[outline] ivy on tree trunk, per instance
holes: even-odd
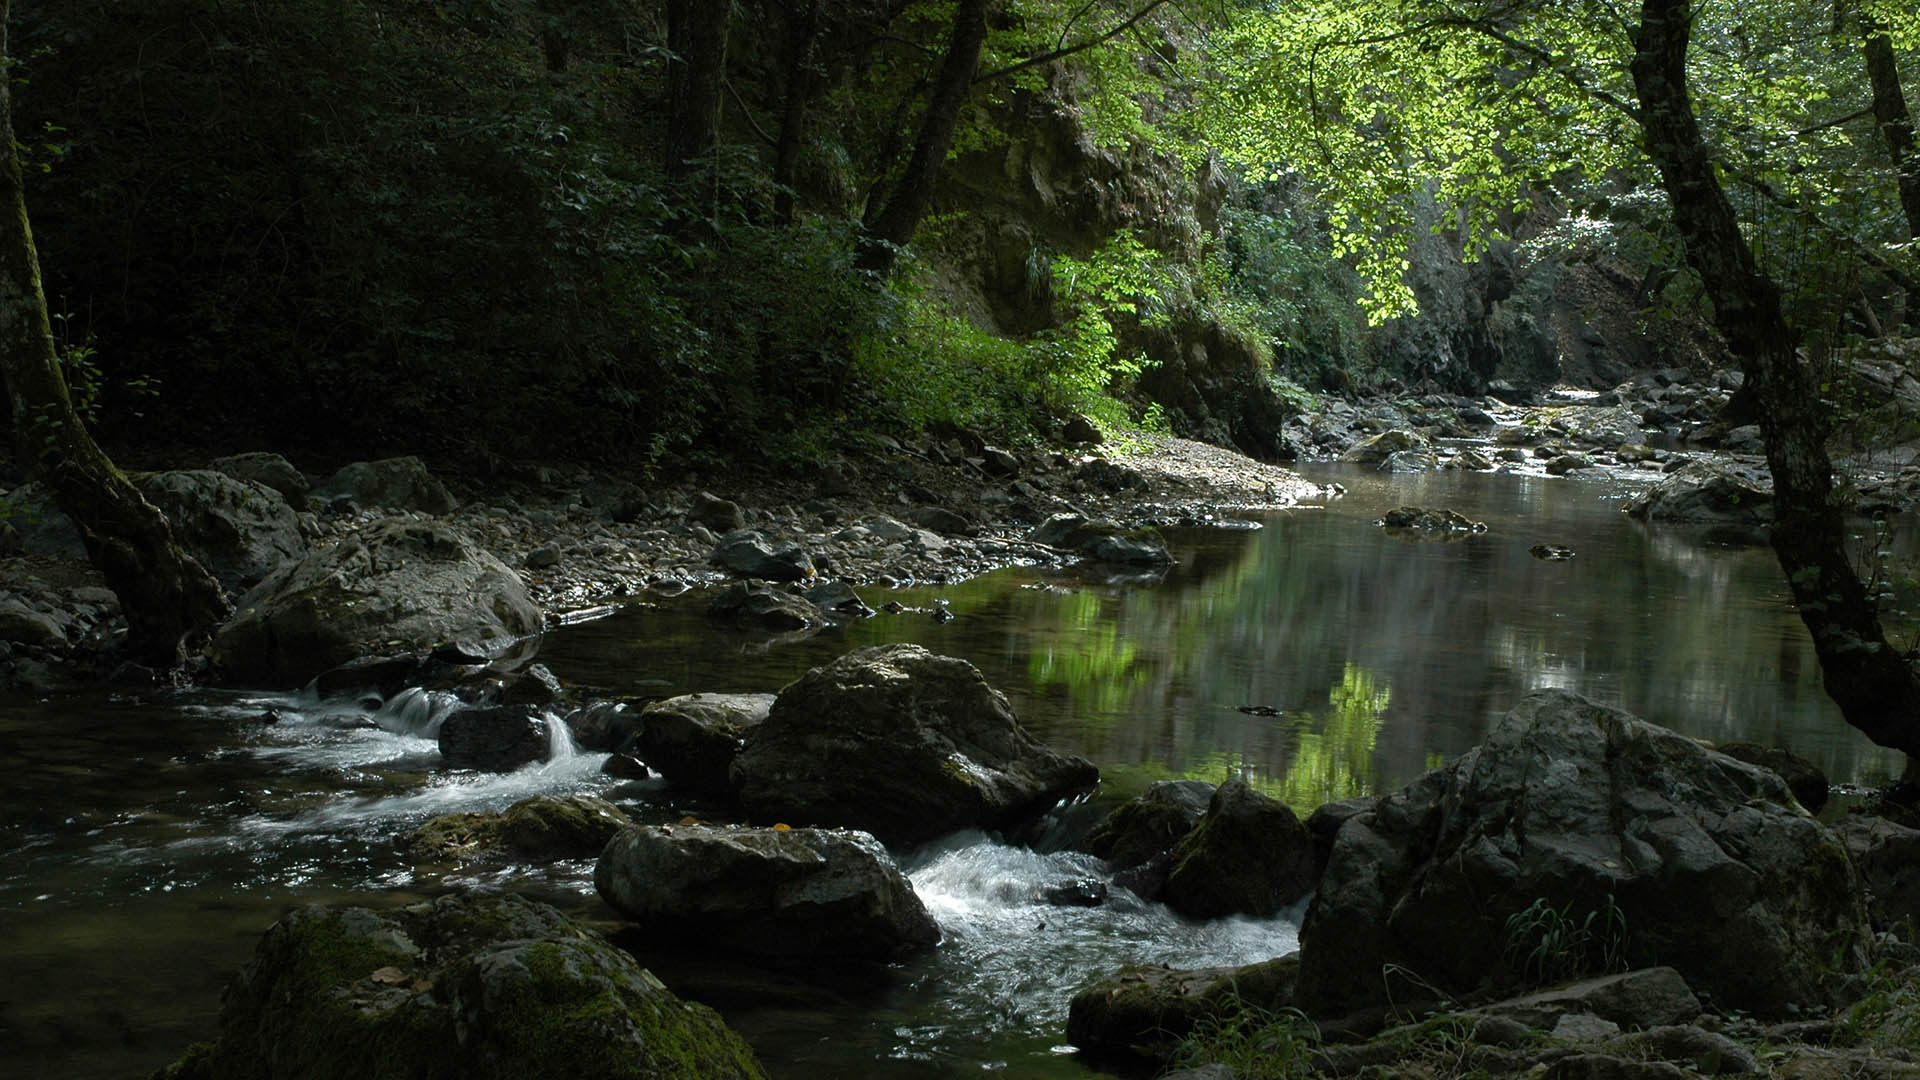
[[[1643,0],[1631,69],[1646,149],[1659,171],[1690,266],[1700,275],[1711,301],[1715,323],[1741,365],[1757,407],[1775,489],[1775,520],[1769,535],[1820,660],[1825,688],[1849,723],[1878,743],[1920,757],[1920,675],[1886,640],[1874,604],[1848,561],[1843,520],[1833,492],[1832,464],[1825,447],[1828,420],[1814,376],[1798,354],[1799,341],[1785,319],[1779,288],[1759,270],[1717,175],[1694,114],[1686,71],[1692,15],[1687,0]]]
[[[141,495],[100,449],[74,411],[51,332],[38,263],[25,204],[22,174],[13,133],[10,73],[0,71],[0,368],[12,401],[11,414],[21,466],[48,486],[58,506],[78,527],[90,559],[118,597],[129,626],[127,650],[134,657],[172,670],[184,660],[186,648],[203,641],[230,610],[218,582],[175,542],[167,518]],[[0,0],[0,63],[8,56],[6,32],[9,0]]]

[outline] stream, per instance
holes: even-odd
[[[1818,667],[1771,552],[1693,528],[1641,526],[1618,511],[1651,474],[1556,478],[1453,472],[1390,476],[1325,466],[1300,469],[1311,480],[1346,484],[1344,498],[1261,517],[1244,527],[1170,532],[1178,565],[1161,581],[1010,569],[954,586],[866,594],[870,604],[896,598],[910,610],[793,641],[745,635],[711,624],[699,594],[630,605],[609,617],[549,632],[538,655],[565,684],[592,695],[649,698],[696,691],[769,691],[856,646],[908,640],[974,662],[1039,738],[1093,759],[1104,775],[1092,803],[1056,810],[1052,843],[1035,850],[963,833],[897,856],[946,935],[930,957],[882,971],[843,971],[831,963],[769,969],[661,949],[640,931],[620,935],[680,994],[712,1003],[750,1040],[773,1077],[1095,1077],[1063,1044],[1067,1001],[1076,989],[1128,962],[1197,966],[1261,961],[1295,948],[1299,914],[1194,924],[1120,890],[1100,908],[1047,907],[1039,889],[1064,877],[1100,876],[1096,861],[1053,847],[1156,779],[1242,775],[1304,814],[1325,801],[1390,789],[1474,745],[1518,698],[1537,687],[1565,687],[1709,741],[1744,739],[1790,746],[1843,784],[1883,783],[1902,763],[1846,727],[1821,690]],[[289,907],[315,901],[393,905],[452,889],[511,889],[545,900],[612,932],[620,926],[592,892],[592,860],[537,866],[414,866],[393,840],[438,813],[500,809],[532,793],[600,793],[648,822],[716,813],[658,781],[622,782],[600,775],[601,756],[560,751],[551,762],[500,777],[440,770],[436,747],[387,715],[287,694],[204,691],[0,702],[0,1037],[16,1076],[140,1076],[215,1032],[220,991],[265,927]],[[1488,524],[1487,533],[1446,541],[1392,535],[1372,521],[1400,504],[1449,507]],[[1573,559],[1546,562],[1528,554],[1538,542],[1573,547]]]

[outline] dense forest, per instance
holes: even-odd
[[[473,467],[533,449],[669,469],[747,452],[775,463],[804,462],[858,432],[958,424],[1029,436],[1081,411],[1108,425],[1153,422],[1274,457],[1276,424],[1314,391],[1424,384],[1476,393],[1497,377],[1527,388],[1563,377],[1608,386],[1632,369],[1686,362],[1706,347],[1704,286],[1688,267],[1635,123],[1621,16],[1538,5],[1373,5],[1362,11],[1211,2],[671,4],[543,0],[250,2],[39,3],[14,11],[15,121],[54,328],[80,409],[117,443],[421,450]],[[1756,252],[1783,285],[1796,324],[1824,345],[1897,329],[1906,317],[1915,208],[1901,75],[1912,59],[1910,13],[1784,6],[1762,18],[1709,11],[1693,51],[1702,118]]]

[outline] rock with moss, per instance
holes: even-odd
[[[1861,883],[1844,845],[1803,811],[1778,775],[1705,748],[1678,734],[1562,691],[1541,691],[1523,700],[1478,747],[1343,823],[1302,930],[1301,1004],[1315,1015],[1333,1015],[1379,1005],[1418,986],[1454,994],[1620,967],[1668,964],[1722,1007],[1771,1017],[1830,1004],[1846,977],[1865,968],[1860,944],[1871,937]]]
[[[1104,860],[1108,870],[1116,874],[1116,881],[1145,899],[1157,899],[1164,884],[1174,846],[1199,823],[1213,794],[1215,786],[1199,780],[1157,781],[1144,794],[1119,806],[1089,834],[1084,850]]]
[[[696,693],[653,702],[641,710],[638,749],[641,758],[668,778],[677,787],[693,793],[711,796],[726,796],[731,789],[730,768],[747,735],[767,719],[775,699],[774,694],[738,694]]]
[[[238,601],[236,615],[216,632],[216,652],[221,669],[231,682],[272,687],[299,686],[321,672],[363,656],[427,651],[456,644],[462,656],[497,654],[513,642],[541,630],[542,616],[516,575],[459,530],[440,522],[392,519],[274,571]]]
[[[1380,466],[1394,455],[1400,453],[1429,451],[1430,445],[1424,437],[1415,432],[1399,429],[1385,431],[1372,437],[1343,453],[1339,460],[1345,462]]]
[[[1376,524],[1389,529],[1405,529],[1442,535],[1465,535],[1485,532],[1487,527],[1484,523],[1472,520],[1450,509],[1436,509],[1408,506],[1403,506],[1388,511]]]
[[[548,907],[510,896],[479,898],[451,896],[394,911],[314,906],[294,911],[270,928],[224,997],[218,1041],[195,1048],[161,1075],[206,1080],[492,1080],[623,1078],[630,1080],[748,1080],[765,1076],[749,1048],[710,1008],[680,1000],[629,956]]]
[[[591,796],[540,796],[520,800],[501,813],[455,813],[429,819],[408,838],[408,847],[416,859],[433,860],[500,859],[513,857],[552,860],[596,857],[615,834],[634,823],[622,810],[605,800]]]
[[[1067,1025],[1068,1039],[1082,1052],[1094,1058],[1166,1065],[1185,1038],[1205,1021],[1253,1010],[1270,1015],[1291,1008],[1299,965],[1298,953],[1253,965],[1180,970],[1158,967],[1129,967],[1078,992],[1071,1000]]]
[[[1266,917],[1303,898],[1315,888],[1316,872],[1313,837],[1288,807],[1235,778],[1215,790],[1202,821],[1176,845],[1161,898],[1174,910],[1193,918],[1214,918],[1237,914]]]
[[[620,832],[606,845],[596,868],[595,885],[603,900],[651,934],[694,935],[718,948],[762,956],[845,957],[886,961],[901,959],[937,945],[941,931],[909,883],[871,835],[841,830],[640,825]]]
[[[1711,461],[1692,461],[1662,479],[1656,486],[1630,499],[1622,509],[1630,516],[1647,521],[1718,525],[1758,530],[1771,524],[1773,493],[1759,482]]]
[[[972,664],[913,645],[888,645],[859,649],[806,674],[781,690],[764,722],[751,730],[731,772],[739,803],[752,818],[798,825],[842,826],[870,831],[889,844],[916,844],[963,828],[1008,828],[1047,809],[1064,796],[1093,785],[1099,771],[1086,759],[1043,746],[1020,724],[1005,695],[991,687]]]

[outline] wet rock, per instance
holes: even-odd
[[[1524,973],[1502,966],[1511,949],[1508,919],[1543,907],[1601,928],[1566,966],[1590,970],[1615,953],[1628,964],[1666,963],[1723,1006],[1775,1017],[1794,1007],[1825,1004],[1836,979],[1865,966],[1858,948],[1834,948],[1835,941],[1865,940],[1867,923],[1861,886],[1843,846],[1799,808],[1781,778],[1623,713],[1556,690],[1529,695],[1477,748],[1342,825],[1302,931],[1301,1001],[1311,1012],[1333,1014],[1380,1004],[1392,990],[1380,977],[1383,970],[1405,970],[1441,992],[1478,988],[1489,975],[1516,981]]]
[[[634,823],[614,805],[598,797],[541,795],[523,799],[499,813],[460,813],[437,816],[424,824],[409,837],[409,847],[415,859],[498,859],[517,857],[547,860],[596,857],[613,835]]]
[[[1146,492],[1150,490],[1150,484],[1138,470],[1119,465],[1103,457],[1093,457],[1083,460],[1076,468],[1074,474],[1076,482],[1083,484],[1089,490],[1118,495],[1129,492]]]
[[[278,492],[290,507],[296,512],[308,509],[311,486],[306,476],[280,454],[269,452],[250,452],[215,459],[207,464],[208,468],[239,480],[260,483]]]
[[[780,691],[766,721],[750,731],[732,772],[741,805],[756,819],[865,828],[889,843],[918,843],[965,827],[1000,828],[1046,809],[1064,795],[1092,784],[1099,774],[1089,761],[1044,747],[1021,727],[1004,695],[991,688],[973,665],[910,644],[862,648],[809,672]]]
[[[766,720],[776,696],[772,694],[735,694],[695,693],[652,703],[640,711],[639,754],[677,786],[695,793],[723,798],[732,791],[729,770],[748,733]]]
[[[1637,464],[1655,460],[1659,453],[1645,443],[1627,443],[1616,449],[1615,454],[1618,461],[1624,464]]]
[[[851,586],[844,581],[834,580],[811,587],[802,594],[805,599],[824,610],[852,619],[864,618],[874,614],[875,610],[867,604]]]
[[[803,581],[812,576],[815,570],[811,557],[796,543],[789,541],[776,546],[758,531],[743,530],[727,534],[721,538],[710,559],[713,564],[749,577],[772,581],[793,582]]]
[[[776,632],[802,630],[825,625],[829,622],[823,610],[802,597],[755,582],[736,582],[718,591],[709,605],[708,612],[711,617]]]
[[[1289,808],[1236,778],[1218,787],[1201,822],[1176,845],[1162,898],[1175,911],[1199,920],[1237,914],[1267,917],[1307,895],[1315,887],[1316,869],[1311,836]]]
[[[378,524],[273,572],[237,602],[238,613],[216,633],[220,669],[235,683],[274,687],[299,685],[319,672],[360,656],[428,651],[441,643],[458,640],[486,648],[500,647],[540,630],[543,619],[517,576],[452,526],[436,522],[397,520]]]
[[[601,769],[602,775],[625,780],[648,780],[654,775],[647,765],[632,755],[623,753],[613,753],[608,756]]]
[[[1083,414],[1075,413],[1068,418],[1062,429],[1062,440],[1070,446],[1098,445],[1105,440],[1097,424]]]
[[[1593,464],[1588,458],[1583,455],[1575,453],[1559,454],[1548,460],[1544,469],[1551,475],[1563,475],[1575,471],[1592,468]]]
[[[1803,808],[1812,813],[1817,813],[1827,804],[1831,786],[1827,777],[1819,767],[1807,759],[1786,749],[1736,741],[1718,744],[1714,749],[1737,759],[1772,771],[1783,779]]]
[[[1389,430],[1370,438],[1342,454],[1339,459],[1344,462],[1375,465],[1384,464],[1393,454],[1411,451],[1427,451],[1429,447],[1426,439],[1415,432],[1403,430]]]
[[[1091,877],[1070,882],[1049,886],[1042,891],[1042,899],[1049,905],[1063,907],[1096,907],[1105,903],[1109,893],[1106,883]]]
[[[312,1080],[572,1080],[588,1076],[613,1080],[659,1080],[664,1077],[759,1080],[765,1076],[747,1045],[709,1009],[677,998],[630,957],[548,907],[511,896],[469,898],[455,895],[393,911],[313,906],[297,910],[273,925],[223,997],[218,1042],[198,1052],[191,1074],[208,1077],[300,1077]]]
[[[548,544],[531,549],[524,557],[524,565],[530,569],[545,569],[557,565],[561,560],[561,553],[558,547],[554,545]]]
[[[1459,468],[1477,471],[1487,471],[1496,468],[1496,464],[1485,455],[1477,451],[1468,450],[1462,453],[1454,459],[1455,463]]]
[[[743,509],[733,501],[718,497],[704,491],[694,493],[687,515],[687,521],[709,528],[717,533],[725,534],[745,528],[746,523]]]
[[[1534,544],[1529,550],[1529,554],[1534,558],[1544,561],[1565,561],[1574,558],[1576,553],[1573,549],[1563,546],[1543,544]]]
[[[1062,513],[1053,515],[1035,529],[1030,538],[1037,543],[1078,554],[1096,561],[1127,565],[1168,566],[1173,561],[1164,539],[1154,529],[1126,530],[1112,521],[1087,519],[1077,514]]]
[[[1117,872],[1137,867],[1169,852],[1201,820],[1214,793],[1214,786],[1198,779],[1154,782],[1142,795],[1119,806],[1089,835],[1084,850],[1105,861],[1109,870]]]
[[[1554,425],[1573,438],[1586,444],[1604,449],[1613,449],[1629,443],[1636,443],[1642,441],[1643,433],[1640,417],[1630,410],[1622,407],[1570,408],[1554,416]]]
[[[1724,445],[1727,450],[1737,453],[1748,453],[1755,454],[1764,453],[1765,445],[1758,425],[1742,425],[1730,429],[1725,436]]]
[[[499,703],[505,705],[550,705],[561,700],[565,695],[565,688],[545,665],[536,663],[508,677],[500,688]]]
[[[596,868],[595,887],[608,904],[652,934],[694,934],[718,948],[758,955],[898,960],[934,946],[940,941],[940,930],[912,888],[871,836],[857,832],[778,828],[726,828],[686,825],[666,827],[635,827],[620,832],[607,845]]]
[[[1833,827],[1834,833],[1847,847],[1860,871],[1868,891],[1869,908],[1876,926],[1906,928],[1920,923],[1920,831],[1879,817],[1849,815]]]
[[[1441,533],[1483,533],[1488,528],[1484,523],[1471,520],[1451,509],[1433,509],[1404,506],[1387,512],[1378,523],[1383,527]]]
[[[1299,954],[1252,965],[1183,970],[1154,967],[1129,967],[1080,991],[1071,1000],[1067,1025],[1068,1040],[1084,1053],[1099,1059],[1130,1059],[1163,1067],[1185,1037],[1205,1020],[1248,1007],[1278,1014],[1293,1005]]]
[[[628,708],[626,702],[611,701],[596,703],[569,713],[564,719],[576,744],[582,750],[598,752],[627,753],[636,745],[641,725],[639,712]]]
[[[414,455],[350,464],[340,469],[324,484],[313,492],[313,498],[321,503],[346,498],[359,506],[416,511],[428,514],[447,514],[457,508],[457,502],[443,484],[431,475],[423,461]]]
[[[550,721],[542,710],[532,706],[502,706],[492,708],[463,710],[452,713],[441,724],[438,737],[443,763],[449,768],[501,772],[509,772],[531,763],[546,760],[550,754]]]
[[[1772,492],[1710,461],[1694,460],[1668,475],[1656,486],[1630,499],[1623,509],[1628,515],[1642,520],[1710,524],[1723,524],[1757,528],[1769,525],[1772,519]]]

